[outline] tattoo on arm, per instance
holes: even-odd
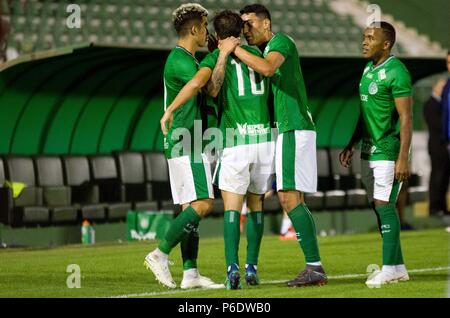
[[[227,59],[225,58],[223,59],[218,59],[217,63],[214,69],[211,77],[206,86],[206,90],[208,94],[209,95],[215,97],[217,96],[220,90],[224,80]]]

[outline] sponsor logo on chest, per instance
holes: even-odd
[[[237,123],[237,127],[240,134],[243,135],[258,135],[267,134],[270,132],[270,128],[264,127],[264,124],[250,124],[250,125],[246,123],[242,124]]]

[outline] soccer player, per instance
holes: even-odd
[[[240,15],[229,10],[225,10],[217,14],[214,18],[214,25],[216,33],[220,41],[219,48],[207,55],[200,65],[200,69],[192,82],[198,82],[197,89],[190,83],[180,92],[179,96],[187,95],[182,99],[176,99],[172,105],[178,105],[194,94],[201,87],[205,85],[210,78],[215,88],[215,96],[220,90],[219,99],[219,105],[222,110],[221,122],[220,126],[223,137],[224,148],[221,152],[220,159],[215,172],[215,182],[221,190],[225,208],[224,225],[225,254],[227,269],[226,285],[228,289],[241,289],[238,253],[240,234],[240,213],[246,196],[249,210],[246,224],[247,242],[247,256],[245,270],[245,279],[248,285],[256,285],[260,283],[257,274],[257,266],[260,246],[264,228],[263,202],[265,193],[271,188],[274,170],[274,144],[272,140],[269,113],[267,104],[268,92],[268,81],[234,57],[228,54],[237,46],[242,30],[242,21]],[[234,41],[235,45],[230,47],[231,50],[224,52],[222,45],[226,41]],[[247,46],[243,47],[253,54],[261,55],[256,49]]]
[[[249,209],[246,223],[247,245],[247,253],[245,269],[245,280],[248,285],[258,285],[257,266],[260,246],[264,228],[263,202],[265,193],[271,188],[274,171],[274,143],[272,139],[268,105],[268,80],[255,72],[234,56],[228,56],[224,81],[219,96],[219,103],[222,108],[222,114],[220,127],[224,137],[224,148],[221,154],[215,173],[214,180],[221,191],[224,202],[224,235],[227,272],[226,284],[228,289],[241,289],[238,254],[240,235],[240,214],[246,196],[247,204]],[[214,25],[219,40],[230,36],[239,38],[242,31],[242,21],[240,15],[226,9],[214,17]],[[220,50],[215,50],[207,56],[200,64],[200,68],[204,67],[213,70],[217,63]],[[259,50],[247,46],[242,47],[253,54],[260,55]],[[228,135],[229,130],[236,132],[236,136]]]
[[[168,268],[168,255],[180,241],[183,261],[183,279],[181,283],[181,289],[197,287],[210,288],[224,288],[223,284],[216,284],[210,279],[199,274],[196,263],[198,252],[198,225],[201,219],[211,211],[213,195],[210,166],[203,153],[199,162],[194,162],[192,153],[183,148],[182,151],[176,151],[180,138],[175,136],[177,128],[187,130],[193,135],[194,125],[194,120],[200,120],[200,112],[197,98],[193,97],[186,102],[182,108],[172,113],[173,120],[169,131],[165,130],[164,147],[168,162],[172,195],[175,204],[181,204],[183,210],[173,221],[164,238],[160,241],[159,246],[145,257],[144,265],[152,271],[159,282],[170,288],[177,287]],[[207,39],[207,21],[208,11],[198,4],[187,3],[182,5],[174,11],[172,16],[175,29],[179,37],[177,45],[170,53],[165,64],[164,75],[165,103],[165,109],[185,84],[190,81],[197,71],[198,65],[195,55],[198,48],[205,46]]]
[[[350,164],[355,145],[362,137],[361,158],[362,181],[366,187],[368,198],[376,212],[383,243],[383,266],[381,271],[376,271],[366,280],[366,285],[371,288],[378,287],[382,284],[408,280],[409,277],[403,261],[400,239],[400,223],[396,208],[396,200],[402,184],[410,175],[409,162],[409,156],[412,134],[412,87],[410,74],[403,63],[390,53],[397,37],[393,25],[386,22],[375,22],[365,29],[362,52],[364,57],[370,59],[364,70],[359,86],[360,100],[360,118],[351,140],[339,157],[341,164],[347,168]]]
[[[282,33],[273,34],[271,30],[271,20],[269,11],[263,5],[256,4],[246,6],[240,11],[244,24],[244,35],[249,45],[257,45],[263,54],[262,58],[241,47],[235,49],[235,55],[252,69],[266,77],[270,77],[272,91],[274,96],[275,119],[279,134],[276,143],[276,179],[279,198],[284,211],[288,213],[295,230],[306,260],[306,268],[295,278],[286,283],[290,287],[316,285],[322,285],[327,283],[327,277],[322,266],[316,234],[314,219],[305,203],[304,192],[316,192],[317,184],[316,139],[315,127],[308,106],[306,91],[299,60],[299,55],[294,41],[288,36]]]

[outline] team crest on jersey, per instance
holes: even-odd
[[[373,74],[372,73],[368,73],[366,76],[367,78],[372,79],[373,78]]]
[[[371,84],[369,86],[369,92],[371,95],[375,95],[378,91],[378,84],[377,86],[376,82],[371,82]]]

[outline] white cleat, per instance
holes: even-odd
[[[176,288],[176,284],[173,279],[168,267],[169,261],[165,259],[160,256],[154,251],[146,256],[144,260],[144,266],[148,269],[152,271],[155,276],[156,280],[160,282],[163,285],[169,288]]]
[[[195,277],[187,277],[182,279],[181,286],[180,284],[181,289],[201,288],[210,289],[220,289],[225,288],[225,284],[219,284],[215,283],[209,278],[199,274]]]
[[[366,282],[366,285],[370,288],[379,288],[384,284],[398,283],[399,278],[396,272],[394,271],[386,271],[380,270],[382,271],[376,271],[371,275],[369,277]]]

